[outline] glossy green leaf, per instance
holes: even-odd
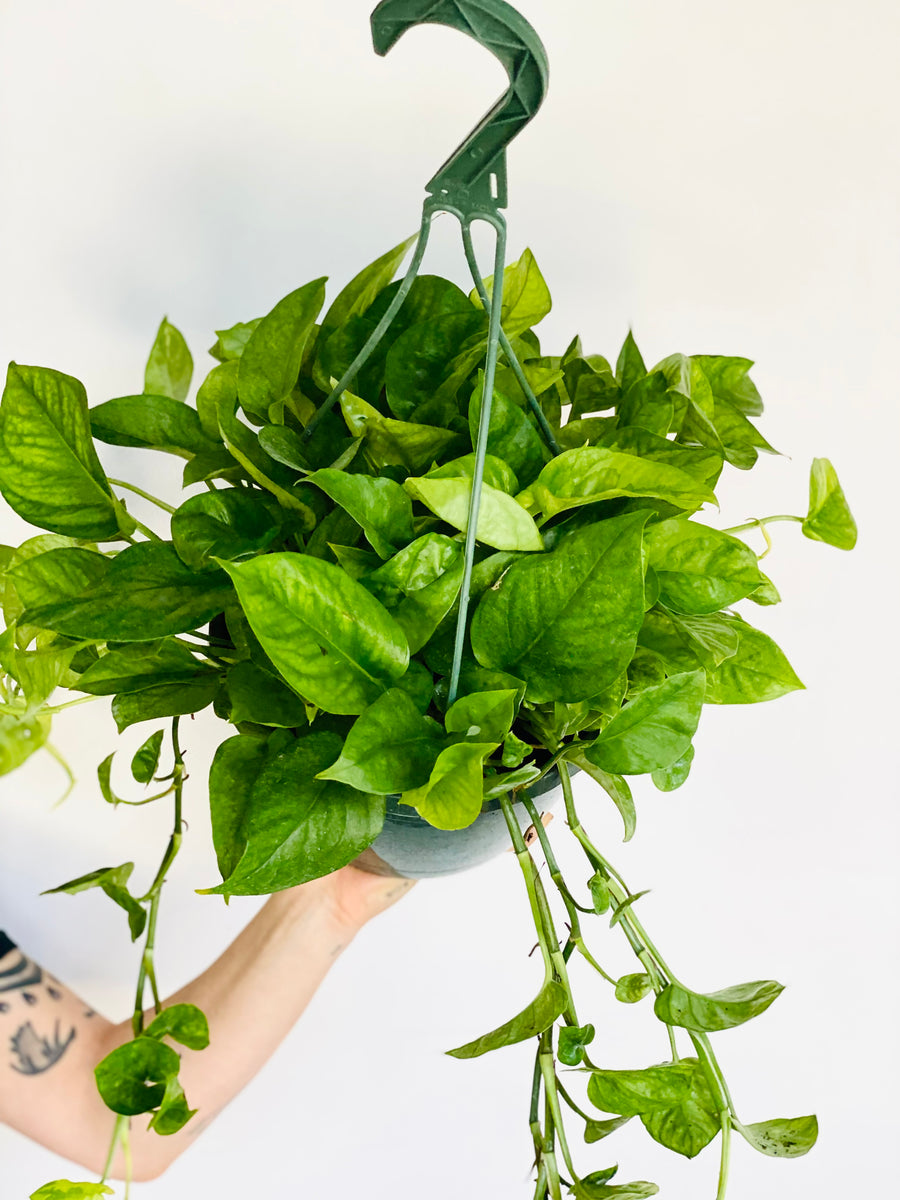
[[[711,994],[699,994],[672,983],[668,984],[656,999],[654,1010],[659,1019],[669,1024],[701,1032],[712,1032],[735,1027],[759,1015],[766,1010],[783,991],[783,985],[771,980],[763,980],[734,986]]]
[[[400,546],[411,541],[414,536],[412,505],[410,498],[400,485],[393,480],[325,468],[308,475],[306,482],[322,489],[335,503],[339,505],[360,525],[373,548],[384,559],[391,558]]]
[[[496,1029],[462,1046],[447,1052],[451,1056],[462,1059],[473,1058],[502,1047],[528,1040],[547,1029],[560,1017],[567,1007],[567,996],[564,988],[554,980],[547,980],[537,996],[523,1011]]]
[[[673,676],[660,685],[646,689],[624,707],[610,722],[584,752],[586,758],[607,771],[616,774],[641,774],[669,766],[685,753],[696,730],[705,695],[706,681],[705,672],[699,670]]]
[[[588,1085],[588,1098],[598,1109],[623,1116],[634,1116],[677,1105],[686,1099],[689,1094],[693,1073],[690,1065],[683,1062],[670,1063],[638,1070],[597,1070],[592,1072]]]
[[[203,673],[183,682],[158,684],[138,691],[114,696],[111,708],[111,712],[120,733],[133,724],[148,720],[196,713],[212,704],[219,686],[219,676],[213,673]]]
[[[326,277],[321,277],[295,290],[278,302],[253,331],[238,361],[237,388],[241,407],[250,415],[262,421],[267,420],[270,406],[288,395],[296,384],[308,339],[324,302]]]
[[[616,997],[620,1002],[632,1004],[640,1001],[653,991],[653,983],[649,975],[645,973],[634,973],[622,976],[616,981],[615,992]]]
[[[189,1003],[178,1003],[164,1008],[158,1013],[144,1031],[144,1036],[160,1039],[167,1036],[193,1050],[198,1051],[208,1047],[210,1039],[207,1018],[197,1006]]]
[[[214,557],[232,560],[265,550],[277,539],[282,529],[282,516],[277,504],[267,493],[245,488],[225,488],[193,495],[179,507],[171,517],[171,533],[175,550],[186,565],[197,571],[209,568]]]
[[[655,786],[660,790],[666,792],[676,790],[685,782],[688,777],[694,756],[694,748],[692,744],[677,760],[668,767],[657,769],[651,773],[651,778]]]
[[[209,794],[213,841],[219,870],[224,880],[231,876],[246,847],[246,840],[241,831],[243,815],[250,805],[250,792],[263,767],[269,751],[267,741],[256,737],[242,735],[229,738],[218,746],[209,773]]]
[[[165,1092],[158,1108],[149,1122],[148,1129],[153,1129],[157,1134],[165,1136],[178,1132],[198,1112],[189,1108],[182,1086],[177,1077],[170,1077],[166,1082]]]
[[[821,541],[841,549],[850,550],[855,546],[857,538],[857,527],[838,479],[836,471],[828,459],[818,458],[812,461],[810,477],[808,514],[802,523],[802,531],[808,538]]]
[[[390,614],[365,588],[335,565],[309,556],[284,552],[267,554],[241,564],[225,564],[253,632],[283,677],[300,695],[331,713],[360,714],[398,679],[407,668],[409,652],[405,636]]]
[[[635,341],[631,330],[629,329],[617,359],[615,374],[624,394],[635,383],[647,374],[645,364]]]
[[[781,650],[771,638],[734,616],[732,621],[740,639],[736,653],[722,662],[720,666],[707,672],[706,703],[727,704],[760,702],[777,698],[804,686],[795,673]]]
[[[550,312],[552,304],[549,290],[530,249],[526,249],[517,261],[504,268],[501,313],[501,322],[504,330],[510,338],[535,325]],[[492,299],[494,278],[492,274],[484,280],[488,297]],[[474,306],[481,307],[481,301],[477,289],[473,289],[469,297]]]
[[[274,727],[291,728],[304,727],[307,723],[304,704],[300,697],[275,675],[253,662],[245,660],[230,666],[226,678],[226,685],[230,710],[229,720],[236,724],[247,722]]]
[[[644,1200],[658,1193],[659,1189],[657,1185],[651,1182],[643,1181],[634,1181],[624,1185],[604,1184],[597,1184],[590,1182],[592,1176],[588,1177],[576,1184],[572,1192],[574,1200]]]
[[[439,752],[426,783],[414,789],[404,791],[401,798],[403,803],[414,807],[422,818],[438,829],[448,830],[465,828],[475,820],[481,810],[483,799],[482,775],[484,758],[495,748],[495,743],[461,742],[447,747]]]
[[[94,695],[110,695],[140,691],[159,684],[185,682],[205,673],[211,672],[212,668],[196,659],[188,648],[172,638],[129,644],[109,651],[93,662],[79,677],[78,690]]]
[[[551,552],[517,560],[481,598],[471,624],[472,651],[483,666],[507,671],[527,681],[527,697],[535,703],[556,699],[579,700],[598,693],[622,673],[632,657],[643,614],[643,572],[641,554],[641,536],[646,514],[634,513],[599,522],[565,536]]]
[[[231,595],[231,587],[221,571],[196,573],[185,566],[169,542],[143,542],[126,548],[110,560],[100,555],[91,555],[90,570],[95,574],[92,584],[72,589],[72,565],[79,572],[87,566],[86,553],[61,548],[22,564],[13,571],[16,588],[26,607],[25,620],[76,637],[113,641],[148,641],[197,628],[223,610]]]
[[[113,494],[93,445],[85,388],[76,378],[46,368],[21,366],[11,362],[0,406],[0,492],[13,510],[32,525],[77,538],[108,540],[133,531],[134,526]]]
[[[94,1071],[97,1087],[104,1102],[112,1111],[122,1115],[133,1116],[152,1111],[161,1103],[165,1095],[167,1081],[178,1074],[180,1063],[179,1056],[174,1050],[153,1038],[140,1036],[115,1049],[98,1064]]]
[[[127,862],[113,868],[101,868],[54,888],[46,890],[40,894],[55,894],[59,893],[76,894],[97,887],[127,913],[132,942],[136,940],[144,930],[148,913],[144,908],[129,892],[127,884],[134,868],[134,862]]]
[[[658,436],[665,437],[672,425],[674,416],[674,407],[664,375],[660,372],[653,372],[634,382],[624,394],[617,407],[617,415],[620,426],[632,426],[642,428]]]
[[[677,1104],[640,1114],[642,1123],[652,1138],[667,1148],[688,1158],[693,1158],[720,1132],[720,1120],[713,1095],[702,1067],[697,1059],[688,1058],[681,1061],[690,1071],[690,1086],[687,1095]]]
[[[204,433],[196,410],[166,395],[143,394],[118,397],[95,406],[89,410],[91,431],[95,439],[113,445],[164,451],[186,458],[199,454],[215,453],[220,447],[220,443]]]
[[[627,1117],[617,1117],[602,1121],[590,1119],[586,1121],[584,1139],[586,1143],[591,1144],[604,1139],[620,1128],[633,1118]]]
[[[622,776],[605,770],[591,760],[582,752],[570,752],[566,757],[568,761],[588,775],[600,785],[614,803],[622,818],[624,827],[623,841],[629,841],[636,831],[636,810],[630,786]]]
[[[467,300],[467,310],[441,315],[419,322],[400,334],[390,347],[385,362],[385,386],[388,405],[394,415],[404,420],[410,419],[419,407],[431,400],[451,369],[451,365],[472,338],[484,333],[486,325],[484,314],[470,307]]]
[[[103,1195],[113,1195],[113,1189],[102,1183],[90,1182],[75,1182],[65,1179],[61,1179],[47,1183],[30,1194],[29,1200],[91,1200],[95,1197]]]
[[[442,534],[428,533],[416,539],[366,576],[366,586],[389,606],[398,601],[401,594],[411,595],[433,583],[460,560],[462,551],[459,541]]]
[[[517,710],[517,692],[511,689],[480,692],[459,697],[448,709],[445,715],[445,728],[449,734],[457,734],[471,741],[500,743],[506,736],[510,729]]]
[[[392,615],[405,634],[412,654],[418,653],[432,637],[445,617],[453,610],[458,600],[463,576],[463,562],[460,554],[458,560],[428,585],[410,592],[392,611]]]
[[[817,1140],[818,1132],[817,1118],[813,1115],[794,1118],[777,1119],[746,1125],[735,1121],[735,1126],[749,1144],[763,1154],[773,1157],[796,1158],[808,1153]]]
[[[638,639],[640,645],[651,650],[663,659],[668,674],[696,670],[698,662],[711,671],[737,652],[740,636],[733,617],[720,614],[694,616],[679,614],[655,607],[647,612]]]
[[[710,489],[678,468],[664,463],[647,461],[636,456],[597,446],[589,446],[563,452],[547,463],[534,483],[518,497],[531,511],[539,510],[549,517],[571,508],[619,497],[651,497],[666,501],[686,510],[693,510],[708,502],[715,503],[715,495]]]
[[[544,453],[542,440],[535,427],[522,409],[495,386],[493,394],[487,445],[488,453],[504,462],[512,469],[521,485],[527,485],[538,475],[544,465]],[[476,447],[482,406],[484,379],[484,372],[479,370],[479,382],[472,394],[468,410],[469,427],[473,448]]]
[[[608,878],[598,870],[588,882],[592,902],[595,912],[601,915],[607,912],[610,906],[610,894]]]
[[[365,792],[382,795],[397,794],[422,785],[428,781],[444,740],[441,728],[435,721],[422,715],[411,698],[399,686],[390,689],[362,713],[347,736],[338,760],[319,774],[319,778],[335,780]]]
[[[150,395],[170,397],[182,403],[188,395],[193,369],[193,360],[182,333],[164,317],[160,325],[145,368],[144,391]]]
[[[133,778],[138,782],[146,784],[150,782],[158,768],[159,758],[164,732],[163,730],[158,730],[147,738],[132,758],[131,771]]]
[[[722,453],[716,449],[704,446],[682,445],[643,428],[635,427],[618,427],[606,431],[600,440],[602,447],[645,459],[650,463],[657,463],[674,467],[710,488],[714,486],[722,470],[724,459]]]
[[[512,768],[520,765],[533,750],[533,746],[519,738],[516,734],[511,732],[503,739],[501,761],[504,767]]]
[[[601,355],[577,355],[568,356],[564,364],[565,389],[571,402],[570,419],[580,419],[584,414],[599,412],[612,407],[619,402],[621,391],[608,361]]]
[[[723,532],[684,518],[673,518],[647,527],[645,540],[649,561],[658,578],[661,602],[669,608],[683,613],[706,614],[716,612],[748,596],[764,582],[755,554],[744,542]]]
[[[252,334],[263,318],[257,318],[250,322],[244,323],[238,323],[226,330],[216,330],[217,340],[208,352],[213,357],[220,362],[224,362],[240,358]]]
[[[559,1033],[557,1057],[564,1064],[570,1066],[576,1066],[583,1061],[585,1048],[594,1040],[595,1030],[593,1025],[588,1024],[584,1026],[563,1026]]]
[[[482,487],[476,534],[478,541],[500,550],[521,551],[536,551],[544,549],[541,535],[531,516],[514,498],[484,483]],[[403,486],[412,497],[422,503],[444,521],[463,532],[467,530],[472,486],[471,480],[463,478],[436,478],[427,476],[407,479]]]
[[[723,399],[748,416],[760,415],[763,411],[763,404],[758,391],[750,379],[748,373],[753,364],[752,360],[740,357],[698,355],[692,356],[705,375],[715,398]]]
[[[352,317],[363,314],[375,300],[378,295],[392,280],[407,253],[419,239],[417,233],[394,247],[358,273],[340,292],[327,311],[322,321],[319,337],[319,346],[325,345],[329,336]],[[313,371],[315,381],[323,390],[328,391],[328,379],[322,375],[320,368]]]
[[[44,714],[29,716],[0,711],[0,775],[8,774],[19,766],[44,745],[49,735],[52,718]]]
[[[217,852],[222,844],[225,860],[237,863],[223,883],[204,893],[231,895],[261,895],[292,887],[327,874],[349,863],[378,837],[384,821],[384,799],[329,780],[317,779],[317,775],[335,761],[341,749],[341,739],[332,732],[313,732],[263,751],[262,757],[241,747],[236,758],[233,750],[223,759],[210,795]],[[239,794],[222,797],[221,787],[226,761],[239,781]],[[215,827],[223,817],[227,834]]]
[[[344,391],[340,402],[345,421],[352,436],[365,438],[367,449],[378,467],[394,465],[401,466],[414,473],[427,469],[453,445],[461,440],[456,432],[430,425],[401,421],[386,417],[360,397]]]

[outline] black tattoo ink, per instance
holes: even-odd
[[[72,1028],[64,1041],[60,1039],[59,1021],[57,1020],[52,1041],[37,1034],[30,1021],[23,1025],[10,1040],[11,1049],[21,1066],[14,1062],[12,1068],[22,1074],[35,1075],[46,1071],[60,1059],[75,1036],[76,1030]]]
[[[60,1000],[62,997],[62,993],[55,988],[48,985],[47,992],[50,998],[54,1000]]]
[[[10,1005],[4,1002],[0,1002],[0,1014],[3,1014],[9,1011]]]
[[[44,973],[39,966],[28,959],[20,953],[19,960],[10,967],[0,971],[0,993],[29,988],[43,981]]]

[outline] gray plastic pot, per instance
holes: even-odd
[[[372,873],[419,879],[453,874],[487,862],[512,846],[499,798],[486,801],[480,814],[469,827],[445,832],[430,825],[408,806],[400,804],[397,797],[388,796],[384,828],[376,841],[352,864]],[[532,787],[523,790],[541,812],[553,808],[563,796],[558,773],[555,768]],[[523,805],[516,802],[514,809],[522,829],[527,830],[531,822]]]

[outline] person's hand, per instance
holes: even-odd
[[[372,874],[349,864],[328,875],[309,884],[301,885],[303,889],[316,889],[323,902],[328,905],[332,917],[341,927],[354,932],[380,913],[390,907],[411,890],[416,881],[399,877]]]

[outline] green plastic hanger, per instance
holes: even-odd
[[[552,452],[560,452],[553,433],[500,323],[506,248],[506,221],[500,210],[508,205],[506,147],[535,115],[546,93],[549,70],[545,49],[531,25],[504,0],[382,0],[371,15],[372,42],[378,55],[386,55],[406,31],[421,24],[440,24],[468,34],[492,52],[507,70],[509,87],[427,183],[420,233],[407,272],[376,328],[303,433],[308,438],[322,417],[331,410],[387,332],[421,267],[433,218],[440,212],[452,213],[460,222],[465,255],[477,290],[489,317],[483,393],[464,552],[464,569],[448,698],[450,704],[456,698],[465,636],[471,580],[498,349],[501,345]],[[496,240],[492,295],[488,293],[476,261],[470,226],[476,220],[483,220],[495,228]]]

